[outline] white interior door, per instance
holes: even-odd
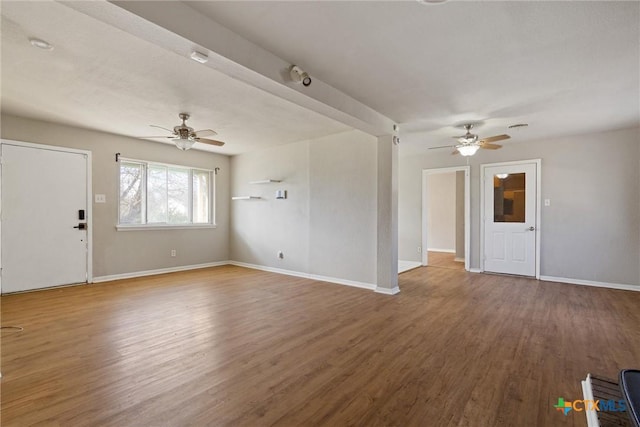
[[[1,263],[2,268],[1,279],[2,293],[22,291],[68,284],[87,282],[88,270],[87,191],[88,159],[86,154],[37,148],[32,146],[12,145],[4,142],[1,146],[2,165],[1,174]],[[82,209],[86,219],[80,219]]]
[[[537,212],[537,163],[527,163],[525,164],[493,165],[484,168],[484,267],[484,271],[530,276],[536,276]]]

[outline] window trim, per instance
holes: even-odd
[[[178,229],[212,229],[217,228],[216,217],[216,176],[215,169],[211,169],[160,162],[123,157],[119,157],[118,161],[117,176],[117,206],[116,231],[125,231],[157,230]],[[163,166],[167,168],[179,168],[189,170],[189,205],[189,217],[193,222],[193,171],[206,172],[209,174],[209,222],[203,223],[146,223],[147,219],[147,180],[148,166],[153,165]],[[145,223],[139,224],[120,224],[120,204],[121,180],[120,176],[121,166],[121,162],[129,162],[142,164],[144,168],[141,185],[144,193],[143,202],[143,210],[142,215]]]
[[[147,225],[143,224],[117,224],[116,227],[117,231],[129,231],[152,230],[182,229],[208,229],[217,228],[216,224],[205,223],[189,224],[168,224],[166,225],[155,223]]]

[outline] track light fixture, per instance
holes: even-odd
[[[290,76],[293,82],[297,83],[301,83],[305,87],[309,86],[312,82],[312,80],[308,73],[304,71],[299,67],[293,64],[290,69]]]

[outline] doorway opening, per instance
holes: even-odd
[[[470,251],[470,166],[465,166],[423,170],[422,183],[422,236],[421,240],[422,266],[435,266],[469,271]]]

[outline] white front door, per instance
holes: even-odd
[[[536,276],[537,212],[537,163],[494,165],[484,167],[483,183],[484,187],[484,271],[530,276]]]
[[[88,282],[88,232],[86,228],[88,220],[87,197],[88,155],[79,153],[38,148],[32,145],[14,145],[4,142],[0,145],[2,162],[1,177],[1,281],[2,293],[22,291],[68,284]]]

